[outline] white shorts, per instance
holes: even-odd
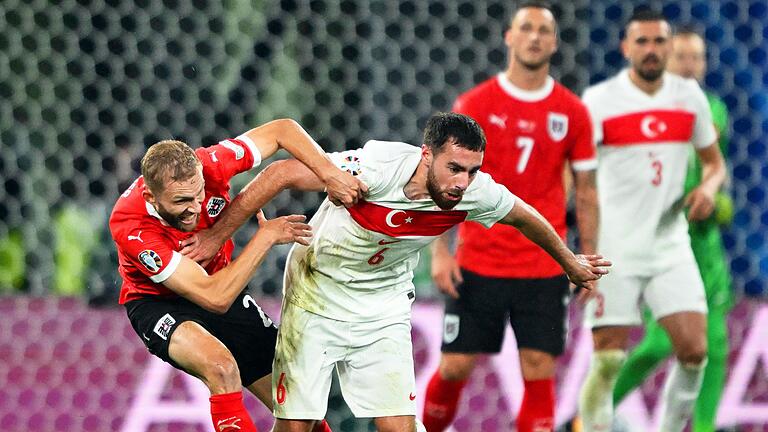
[[[275,418],[287,419],[321,419],[325,417],[332,377],[332,370],[336,369],[344,399],[356,417],[378,417],[412,415],[416,414],[415,391],[415,378],[411,338],[411,324],[408,316],[397,320],[366,322],[346,322],[333,320],[307,311],[290,303],[284,302],[273,367],[272,387]]]
[[[675,313],[688,311],[707,313],[706,297],[701,276],[691,252],[690,259],[683,260],[683,262],[653,276],[637,275],[624,275],[613,271],[599,280],[599,295],[587,304],[584,311],[585,323],[589,328],[608,326],[633,326],[642,324],[641,311],[642,301],[648,306],[655,320]]]

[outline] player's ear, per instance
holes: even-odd
[[[628,48],[629,50],[628,43],[628,39],[626,36],[621,40],[620,47],[621,51],[625,59],[629,59],[629,55]]]
[[[428,164],[431,164],[433,154],[429,146],[423,144],[421,150],[421,156],[424,161]]]
[[[154,195],[149,189],[148,187],[145,187],[143,191],[142,190],[142,195],[145,201],[153,205],[157,204],[156,203],[156,199]]]

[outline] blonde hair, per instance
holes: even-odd
[[[161,193],[165,188],[167,180],[176,181],[186,180],[196,174],[200,162],[195,153],[186,143],[176,140],[162,140],[151,146],[141,160],[141,172],[148,189],[154,193]]]

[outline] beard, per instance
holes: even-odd
[[[190,232],[197,227],[197,223],[190,226],[186,226],[180,221],[189,216],[191,213],[185,211],[180,214],[176,215],[173,214],[164,209],[158,204],[158,206],[156,209],[158,213],[169,225],[178,230],[186,232]],[[199,214],[198,216],[197,222],[199,222]]]
[[[658,80],[662,75],[665,68],[665,64],[657,56],[653,55],[648,55],[640,64],[635,66],[634,69],[636,72],[643,80],[651,82]],[[655,60],[659,66],[655,69],[651,68],[643,68],[643,65],[650,60]]]
[[[432,169],[429,169],[427,176],[427,187],[429,194],[431,198],[440,209],[445,210],[450,210],[454,208],[461,200],[461,199],[453,201],[443,198],[443,194],[439,187],[438,182],[434,175]],[[455,193],[461,194],[461,191],[456,191]]]

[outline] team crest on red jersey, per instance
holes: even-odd
[[[162,260],[159,255],[155,251],[151,250],[143,250],[138,256],[140,262],[150,271],[156,274],[162,266]]]
[[[211,197],[207,203],[206,208],[207,214],[211,217],[215,217],[219,215],[224,208],[226,204],[225,199],[220,197]]]
[[[567,135],[568,127],[568,117],[564,114],[552,112],[549,112],[547,118],[547,130],[550,137],[553,141],[560,141]]]

